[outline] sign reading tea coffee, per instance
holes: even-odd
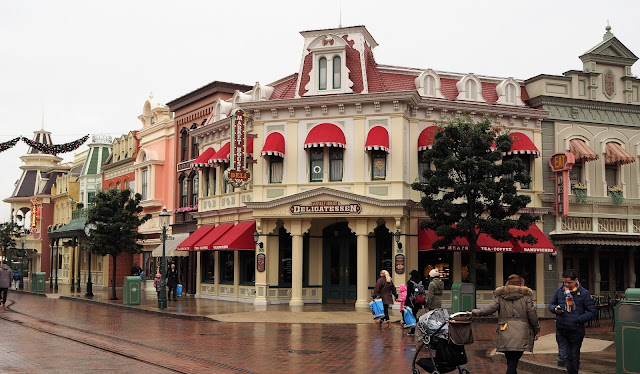
[[[359,203],[345,204],[341,204],[337,201],[315,201],[308,205],[293,205],[289,208],[292,215],[307,214],[359,214],[361,211],[361,207]]]
[[[236,108],[231,115],[231,123],[230,130],[231,134],[230,159],[230,163],[229,168],[224,171],[224,179],[237,188],[243,186],[251,180],[251,172],[246,168],[247,154],[246,150],[247,138],[246,133],[247,117],[246,112],[240,108]]]

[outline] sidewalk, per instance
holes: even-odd
[[[110,300],[111,288],[95,287],[92,298],[85,298],[86,290],[84,284],[80,292],[71,292],[69,285],[59,285],[57,292],[51,292],[47,283],[45,296],[49,298],[62,298],[82,302],[105,304],[118,308],[129,308],[148,313],[167,315],[177,318],[193,320],[210,320],[224,322],[304,324],[372,324],[371,312],[366,309],[356,309],[351,305],[329,304],[309,304],[299,307],[291,307],[287,304],[272,304],[265,306],[254,306],[254,304],[198,298],[191,296],[180,297],[177,301],[167,300],[167,309],[161,311],[158,307],[156,292],[143,290],[140,305],[123,305],[122,296],[122,289],[116,289],[117,300]],[[583,343],[581,359],[581,373],[590,374],[615,373],[616,356],[615,347],[615,335],[612,330],[611,318],[602,320],[600,327],[587,327],[587,337]],[[536,342],[534,354],[527,353],[523,356],[519,368],[532,372],[545,374],[566,373],[566,369],[557,367],[557,345],[555,341],[555,322],[547,316],[546,311],[540,310],[541,322],[541,338]],[[488,339],[491,339],[495,318],[490,318],[474,320],[479,324],[478,330],[489,331]],[[502,354],[489,350],[485,355],[496,361],[505,361]],[[390,311],[392,321],[399,322],[401,313],[397,310]],[[10,292],[20,292],[31,293],[25,283],[25,291],[10,290]]]

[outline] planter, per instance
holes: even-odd
[[[576,198],[577,203],[583,204],[587,203],[587,191],[584,189],[574,189],[573,192]]]
[[[609,191],[608,193],[611,199],[613,205],[617,206],[621,204],[624,200],[624,198],[622,192],[623,191]]]

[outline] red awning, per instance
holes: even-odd
[[[228,231],[233,227],[233,223],[224,223],[217,226],[212,230],[210,231],[204,236],[193,246],[193,250],[198,250],[196,251],[205,250],[209,250],[213,248],[214,243]]]
[[[624,149],[620,144],[613,142],[608,142],[606,145],[605,164],[614,164],[619,163],[623,165],[626,164],[635,162],[635,158]]]
[[[483,233],[478,236],[477,243],[477,247],[480,251],[487,252],[513,252],[513,244],[509,241],[502,242],[493,238],[487,234]]]
[[[328,123],[322,123],[312,128],[308,134],[305,141],[304,148],[321,147],[337,147],[346,148],[346,140],[343,132],[338,126]]]
[[[181,243],[177,246],[176,250],[181,251],[186,251],[193,250],[194,245],[205,235],[215,227],[212,225],[207,225],[199,228],[186,239]]]
[[[512,139],[513,143],[510,151],[506,153],[507,155],[520,154],[531,154],[536,157],[540,157],[540,152],[529,137],[523,133],[517,132],[509,133],[509,137]]]
[[[228,231],[214,243],[212,249],[217,250],[255,250],[256,243],[255,243],[253,235],[256,230],[256,222],[252,220],[253,221],[246,221],[240,222]]]
[[[387,152],[389,151],[389,138],[388,131],[384,127],[380,126],[374,126],[369,132],[366,139],[365,148],[367,151],[380,150]]]
[[[210,166],[210,162],[211,158],[217,153],[213,147],[209,147],[199,156],[191,163],[191,167],[197,168],[200,167],[205,167]]]
[[[529,234],[533,236],[538,240],[536,244],[532,244],[524,243],[520,241],[512,240],[514,248],[514,252],[535,253],[552,253],[556,252],[555,246],[551,243],[544,233],[538,228],[536,224],[532,224],[527,231],[523,231],[514,229],[510,230],[511,235],[516,236],[525,236]]]
[[[266,137],[265,143],[261,152],[261,156],[273,155],[275,156],[284,157],[285,151],[285,141],[284,137],[281,133],[277,132],[272,132]]]
[[[587,162],[596,160],[600,157],[582,140],[580,139],[570,139],[570,152],[574,154],[576,161],[583,160]]]
[[[433,243],[437,240],[442,239],[442,237],[438,236],[434,230],[426,229],[420,229],[418,233],[418,250],[421,251],[435,250],[436,249],[443,250],[447,250],[460,251],[469,249],[469,244],[466,238],[457,238],[447,247],[434,248]]]
[[[211,157],[210,163],[214,163],[218,164],[223,163],[229,163],[230,146],[230,142],[226,142],[220,149],[213,157]],[[246,147],[248,156],[252,158],[253,148],[253,138],[247,137],[247,143]]]
[[[434,140],[435,133],[441,129],[437,126],[431,126],[424,129],[421,133],[418,138],[418,151],[421,151],[429,149],[432,147]]]

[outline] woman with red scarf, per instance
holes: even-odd
[[[557,289],[549,305],[549,310],[556,315],[556,339],[560,349],[565,348],[567,355],[565,361],[565,365],[569,374],[578,374],[579,367],[580,353],[582,342],[585,336],[585,329],[584,324],[595,317],[596,313],[596,308],[589,291],[580,285],[576,272],[572,269],[566,269],[562,275],[564,285]]]

